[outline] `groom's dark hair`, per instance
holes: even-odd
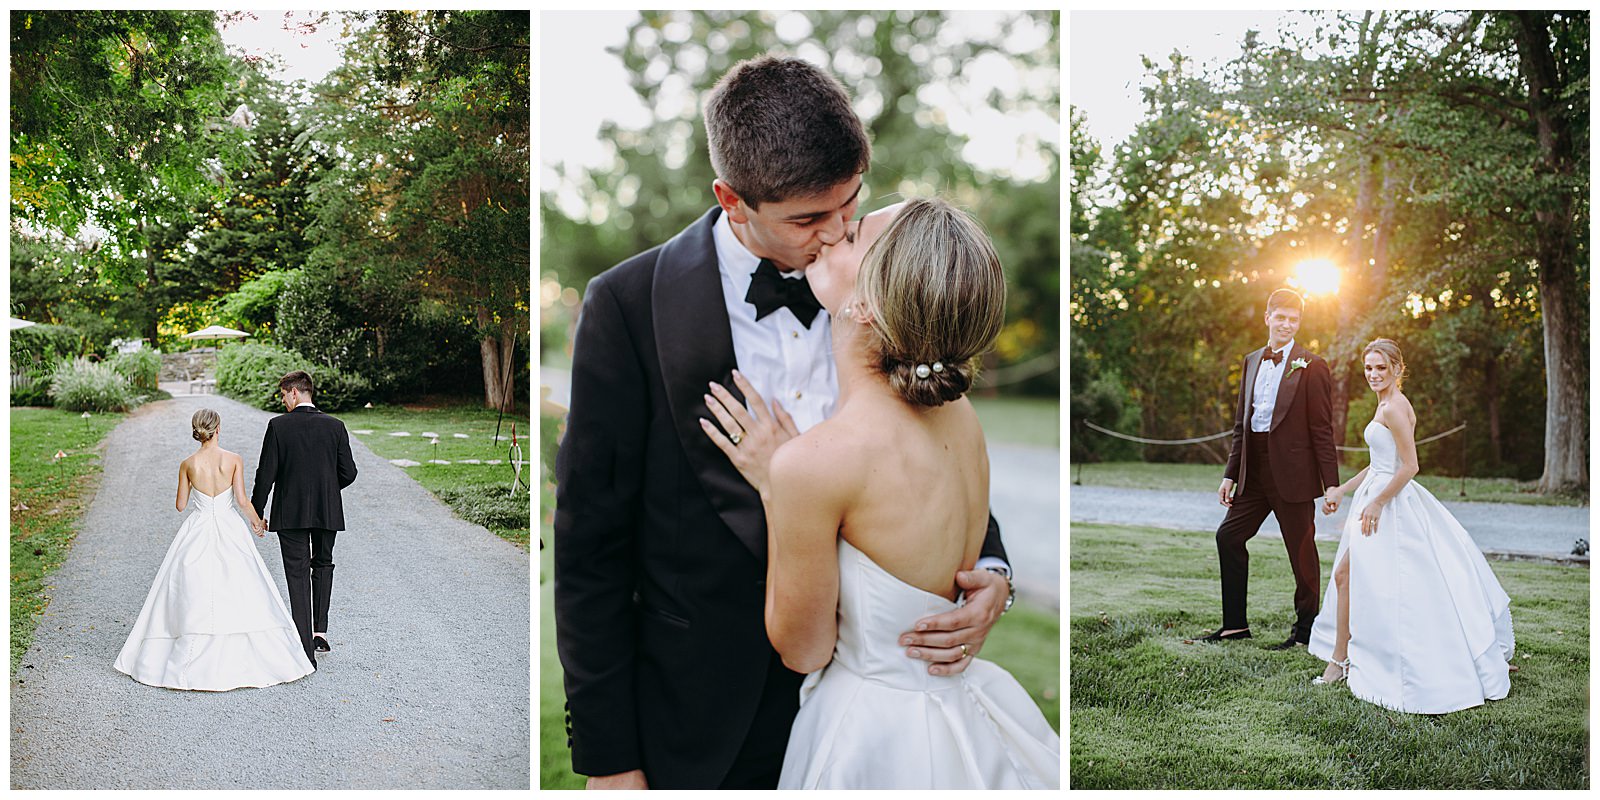
[[[852,108],[843,86],[829,73],[799,58],[765,56],[741,62],[724,75],[709,93],[703,107],[713,171],[750,207],[757,210],[760,204],[820,194],[867,170],[870,160],[870,146],[863,125]]]
[[[1299,294],[1289,289],[1280,288],[1270,294],[1267,304],[1267,313],[1269,314],[1277,308],[1290,308],[1303,313],[1304,307],[1304,301]]]
[[[314,388],[311,376],[305,371],[296,370],[285,374],[279,381],[279,391],[286,391],[290,389],[295,389],[307,395],[314,396]]]

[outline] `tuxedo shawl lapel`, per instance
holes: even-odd
[[[1287,413],[1291,403],[1294,393],[1304,369],[1295,369],[1291,372],[1287,372],[1292,366],[1293,361],[1304,357],[1309,362],[1309,352],[1296,343],[1286,358],[1283,367],[1286,371],[1280,382],[1270,428],[1275,429]]]
[[[714,208],[663,246],[656,263],[651,296],[654,337],[671,420],[685,455],[716,511],[733,533],[764,563],[766,556],[766,528],[763,508],[758,494],[707,437],[698,420],[713,418],[702,399],[708,390],[706,380],[716,380],[742,400],[731,379],[736,360],[712,232],[721,208]]]

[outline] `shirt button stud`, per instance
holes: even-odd
[[[802,398],[802,392],[798,391],[796,391],[794,395],[795,399],[798,400]]]

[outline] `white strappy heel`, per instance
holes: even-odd
[[[1331,661],[1330,663],[1340,668],[1340,675],[1336,678],[1330,680],[1326,679],[1322,676],[1316,676],[1312,681],[1312,685],[1329,685],[1345,681],[1348,677],[1350,666],[1350,660],[1347,658],[1341,661]]]

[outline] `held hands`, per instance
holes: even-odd
[[[988,634],[1004,610],[1010,591],[1008,579],[995,572],[987,570],[959,571],[956,575],[957,584],[965,592],[966,600],[961,608],[921,619],[915,625],[915,630],[901,635],[899,643],[907,648],[907,656],[931,662],[927,669],[930,675],[956,675],[966,670],[981,649]]]
[[[265,532],[267,528],[267,521],[263,518],[257,517],[252,523],[253,532],[260,538],[264,538]]]
[[[649,788],[644,773],[637,769],[627,772],[604,776],[591,776],[587,779],[585,788],[589,790],[606,790],[610,789],[637,790],[644,790]]]
[[[1218,493],[1219,503],[1225,507],[1231,507],[1232,503],[1232,494],[1235,484],[1234,480],[1225,478],[1219,488]]]
[[[794,421],[775,399],[770,413],[761,396],[739,371],[735,370],[733,376],[735,383],[750,403],[754,416],[724,387],[714,382],[709,384],[710,393],[704,397],[707,406],[722,428],[703,418],[699,421],[707,436],[729,459],[750,484],[760,492],[766,488],[768,467],[771,457],[780,445],[799,434]]]
[[[1323,512],[1326,516],[1337,512],[1345,493],[1343,487],[1330,487],[1324,492]]]

